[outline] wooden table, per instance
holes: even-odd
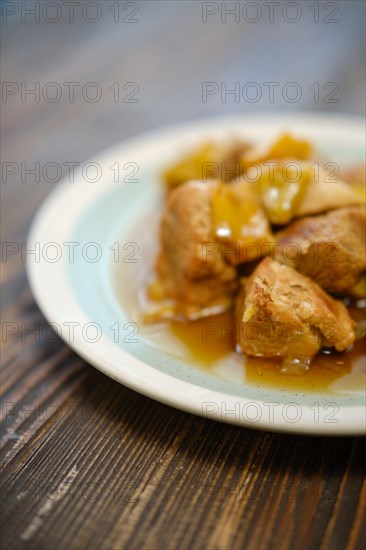
[[[2,414],[2,539],[4,548],[209,549],[360,549],[365,546],[365,487],[363,475],[364,440],[356,438],[323,438],[280,435],[223,425],[174,410],[138,394],[105,377],[74,354],[59,339],[39,336],[47,325],[30,292],[20,252],[2,261]],[[139,1],[130,3],[102,1],[90,7],[76,3],[73,17],[63,2],[45,8],[46,2],[6,2],[3,30],[2,78],[6,85],[2,103],[3,133],[2,160],[8,163],[2,181],[2,239],[21,248],[35,210],[60,178],[42,171],[49,161],[58,164],[65,175],[67,162],[81,162],[117,140],[169,123],[214,114],[306,109],[362,113],[364,98],[364,2],[300,2],[301,16],[283,1],[270,22],[269,8],[259,1],[261,13],[241,1],[239,14],[225,14],[221,3]],[[202,98],[204,82],[214,83],[215,93]],[[269,101],[267,82],[276,82],[274,101]],[[234,88],[238,81],[241,97],[220,92]],[[39,163],[40,176],[25,172]],[[295,103],[291,94],[300,88],[302,95]],[[40,9],[39,16],[30,14],[23,9]],[[253,102],[256,89],[263,97]],[[70,82],[76,82],[72,99]]]

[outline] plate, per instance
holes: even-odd
[[[148,269],[156,246],[155,234],[162,190],[159,174],[162,168],[185,150],[205,139],[239,136],[258,142],[269,140],[285,129],[311,140],[330,159],[345,165],[363,161],[365,148],[363,122],[351,117],[302,113],[297,115],[261,115],[200,120],[169,128],[121,143],[78,167],[46,199],[37,213],[28,238],[27,247],[39,251],[28,258],[27,269],[31,287],[38,304],[53,328],[71,348],[93,366],[118,382],[140,393],[181,410],[211,419],[252,428],[283,432],[338,435],[365,434],[365,388],[363,382],[356,391],[347,389],[347,379],[330,392],[288,390],[279,386],[269,387],[246,380],[239,362],[204,369],[181,350],[178,341],[176,348],[164,343],[164,338],[158,345],[153,334],[136,323],[133,311],[135,296]]]

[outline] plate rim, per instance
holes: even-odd
[[[202,408],[202,403],[225,401],[228,407],[235,405],[239,402],[244,407],[251,402],[243,396],[234,396],[208,388],[204,389],[194,384],[159,371],[118,347],[103,336],[99,342],[110,354],[117,353],[125,358],[132,368],[138,367],[135,371],[121,367],[116,375],[116,367],[78,334],[72,342],[62,332],[61,337],[68,346],[91,365],[118,382],[144,395],[180,410],[215,420],[244,427],[286,433],[317,435],[360,435],[366,432],[365,406],[347,406],[347,412],[353,412],[341,423],[319,423],[315,426],[308,415],[302,416],[300,422],[295,424],[281,419],[274,421],[261,420],[255,423],[247,419],[234,417],[222,418],[222,411],[217,414],[205,414]],[[196,133],[201,134],[214,126],[221,127],[223,131],[255,121],[260,125],[264,123],[276,125],[289,123],[310,126],[314,124],[337,126],[342,123],[352,127],[355,136],[363,133],[363,120],[357,116],[342,114],[301,112],[291,113],[278,112],[274,114],[248,114],[201,118],[167,126],[119,142],[91,157],[90,162],[96,162],[105,167],[116,154],[124,156],[129,150],[146,146],[152,140],[166,140],[171,135]],[[67,276],[64,264],[56,273],[56,285],[61,284],[63,302],[57,310],[51,296],[52,290],[47,282],[47,266],[45,262],[37,262],[32,255],[27,258],[26,269],[31,289],[43,314],[49,322],[62,321],[65,302],[84,323],[88,322],[88,318],[80,307],[67,282]],[[27,249],[44,240],[45,227],[49,225],[55,212],[70,194],[77,183],[64,179],[49,193],[41,204],[32,223],[27,240]],[[103,195],[116,184],[112,183],[108,185],[104,184],[94,188],[94,194],[89,195],[85,202],[73,203],[70,210],[71,223],[52,229],[57,233],[70,233],[73,223],[98,197]],[[153,380],[146,381],[145,374],[153,374]],[[75,170],[75,182],[80,176],[80,170]],[[266,402],[255,399],[262,408]],[[168,395],[165,387],[169,388]]]

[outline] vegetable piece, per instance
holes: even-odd
[[[309,160],[313,153],[313,148],[310,142],[303,140],[298,139],[294,137],[289,133],[285,133],[276,141],[273,144],[270,148],[268,154],[268,159],[281,159],[290,157],[294,159],[301,160]]]
[[[262,201],[268,217],[271,223],[282,225],[287,223],[293,218],[305,195],[308,186],[313,176],[311,171],[308,166],[299,165],[300,163],[289,161],[278,165],[264,164],[260,165],[260,173],[259,178],[254,185]]]
[[[269,146],[255,146],[245,151],[241,161],[244,169],[253,164],[259,164],[269,160],[278,160],[289,159],[303,161],[312,159],[314,155],[313,147],[310,142],[296,138],[289,133],[284,133],[279,137]]]
[[[217,142],[205,142],[190,152],[178,161],[167,168],[163,174],[163,179],[169,191],[179,185],[190,180],[194,180],[207,181],[207,179],[218,179],[225,182],[234,179],[240,174],[242,167],[240,162],[240,158],[248,148],[248,144],[237,140],[233,140],[226,144]]]
[[[268,243],[274,241],[267,218],[252,189],[248,182],[243,181],[231,185],[219,184],[212,197],[212,215],[214,234],[217,240],[228,244],[233,248],[227,249],[226,260],[235,265],[256,259],[268,252]]]

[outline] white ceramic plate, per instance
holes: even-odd
[[[270,139],[286,128],[299,135],[310,138],[327,157],[345,165],[364,160],[364,124],[357,119],[303,113],[295,116],[286,115],[222,118],[193,122],[167,129],[122,143],[80,167],[73,180],[69,177],[51,193],[41,207],[34,221],[28,240],[28,249],[38,248],[39,256],[30,255],[27,266],[31,287],[43,312],[53,327],[72,348],[89,363],[117,381],[141,393],[179,409],[212,419],[253,428],[287,432],[317,434],[365,434],[365,389],[363,384],[357,391],[348,391],[346,379],[329,393],[311,392],[302,393],[252,384],[243,377],[243,370],[239,364],[218,365],[210,371],[202,369],[186,356],[177,342],[176,351],[154,343],[150,334],[134,324],[131,309],[135,293],[146,270],[147,259],[143,252],[155,243],[156,212],[161,190],[159,172],[170,160],[202,139],[235,135],[259,142]]]

